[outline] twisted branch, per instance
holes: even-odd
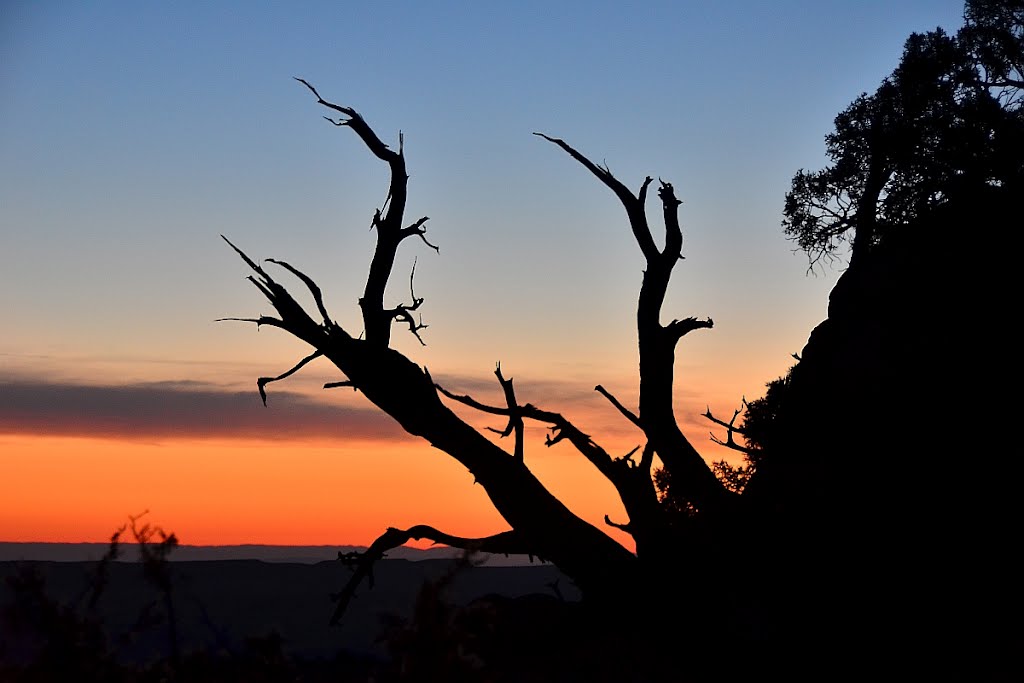
[[[305,80],[298,77],[293,78],[301,83],[311,91],[317,99],[317,103],[338,112],[349,118],[336,120],[328,117],[323,117],[337,126],[346,126],[352,128],[375,156],[390,163],[402,155],[393,151],[384,143],[380,139],[359,113],[349,107],[341,106],[323,99],[315,88]]]
[[[265,389],[266,384],[284,379],[290,376],[313,360],[324,354],[318,350],[301,360],[289,370],[275,377],[262,377],[258,378],[257,383],[259,393],[264,406],[267,407],[267,395]]]
[[[418,321],[410,314],[414,311],[418,310],[424,302],[423,298],[416,298],[413,284],[416,265],[416,260],[414,260],[409,279],[410,293],[412,303],[408,305],[400,304],[388,312],[393,319],[401,320],[407,324],[410,332],[415,336],[422,346],[426,346],[426,343],[419,334],[419,330],[425,329],[429,326],[422,322],[422,316]]]
[[[471,551],[505,554],[525,554],[534,557],[536,552],[528,547],[521,535],[512,530],[481,538],[472,538],[460,537],[447,534],[427,525],[417,525],[405,530],[390,527],[363,552],[339,553],[339,559],[354,568],[354,572],[340,592],[331,596],[337,604],[330,621],[331,626],[337,624],[354,596],[356,590],[364,579],[368,580],[370,588],[374,587],[373,567],[375,563],[385,557],[386,552],[403,545],[411,540],[429,539],[435,543]]]
[[[633,195],[629,189],[611,173],[607,165],[600,167],[562,140],[550,137],[542,133],[536,132],[534,134],[558,146],[581,164],[615,193],[626,210],[634,235],[645,257],[652,259],[659,253],[648,225],[644,209],[648,187],[652,181],[651,177],[646,177],[637,195]]]

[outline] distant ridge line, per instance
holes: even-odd
[[[239,544],[235,545],[180,545],[170,555],[171,561],[259,560],[265,562],[311,564],[338,559],[338,552],[364,551],[367,546],[347,545],[286,546],[259,544]],[[109,543],[92,542],[78,543],[46,542],[0,542],[0,561],[39,561],[72,562],[97,561],[108,551]],[[463,554],[461,550],[444,545],[426,549],[400,547],[388,552],[387,558],[415,561],[457,558]],[[487,566],[517,566],[532,564],[527,556],[482,555]],[[124,542],[117,561],[138,562],[137,544]],[[534,559],[533,564],[544,564]]]

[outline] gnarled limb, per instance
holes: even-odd
[[[414,335],[421,345],[426,346],[425,342],[419,334],[419,331],[429,326],[422,322],[422,318],[418,321],[412,316],[412,312],[417,311],[425,299],[416,297],[413,286],[416,263],[415,258],[409,278],[410,295],[412,303],[407,305],[401,304],[387,312],[391,315],[392,319],[401,320],[407,324],[410,332]]]
[[[239,255],[259,276],[249,278],[265,295],[280,317],[272,319],[275,325],[311,345],[347,376],[345,385],[355,387],[412,435],[422,437],[463,464],[485,490],[497,510],[522,540],[527,553],[548,559],[578,582],[582,590],[608,591],[635,568],[636,557],[598,529],[569,511],[527,468],[459,418],[441,402],[430,374],[398,352],[352,336],[336,323],[317,324],[282,286],[261,267],[237,248]]]
[[[322,98],[315,87],[302,78],[295,77],[295,80],[301,83],[311,91],[317,98],[318,103],[342,114],[348,118],[337,120],[325,117],[329,121],[338,126],[347,126],[353,129],[371,152],[380,159],[389,163],[398,162],[401,157],[401,150],[397,153],[390,149],[377,135],[358,112],[351,108],[335,104]]]
[[[711,317],[701,320],[693,317],[689,317],[681,320],[675,319],[665,327],[667,333],[670,339],[677,341],[690,332],[699,329],[711,329],[715,325]]]
[[[366,340],[373,344],[386,347],[390,344],[391,324],[396,318],[409,322],[408,308],[386,309],[384,305],[385,292],[394,264],[398,247],[405,238],[417,236],[436,251],[437,247],[426,241],[424,224],[428,219],[424,217],[407,227],[403,227],[407,198],[407,183],[408,179],[401,135],[398,152],[383,143],[376,133],[354,109],[327,101],[305,79],[295,78],[316,96],[319,104],[342,114],[345,118],[337,120],[325,117],[334,124],[351,128],[375,156],[390,166],[390,180],[386,211],[376,210],[372,224],[377,233],[377,242],[363,295],[358,302],[362,311]],[[418,331],[426,326],[415,322],[409,323],[411,332],[419,338]]]
[[[510,429],[516,419],[521,425],[523,417],[550,425],[552,433],[546,439],[546,445],[550,447],[564,440],[572,444],[615,488],[631,520],[630,524],[619,527],[632,534],[637,544],[637,553],[642,554],[645,549],[658,540],[657,536],[662,530],[656,492],[651,477],[651,467],[653,463],[653,451],[647,448],[639,464],[630,459],[635,450],[620,458],[614,458],[571,422],[559,413],[541,409],[531,404],[518,405],[513,394],[509,400],[510,381],[505,382],[498,368],[497,373],[510,403],[505,408],[484,404],[469,396],[455,394],[436,384],[437,389],[448,398],[483,412],[510,416]]]
[[[384,558],[386,553],[412,540],[426,539],[434,542],[469,551],[502,554],[530,554],[529,545],[518,533],[512,530],[481,538],[469,538],[450,535],[427,525],[416,525],[405,530],[390,527],[363,552],[339,553],[339,558],[355,570],[343,589],[332,597],[337,603],[330,622],[333,626],[339,622],[361,583],[366,579],[371,589],[374,585],[373,567],[376,562]]]

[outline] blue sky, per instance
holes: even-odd
[[[0,7],[0,348],[0,381],[116,387],[143,382],[200,383],[204,389],[251,390],[255,376],[282,372],[305,353],[301,345],[268,331],[213,320],[266,312],[258,293],[245,283],[245,268],[218,238],[223,233],[253,256],[284,258],[319,280],[335,318],[357,328],[357,301],[373,244],[368,222],[387,191],[385,170],[347,129],[334,129],[295,76],[305,77],[328,99],[358,109],[387,142],[403,130],[410,177],[409,219],[429,215],[429,235],[439,254],[411,242],[401,255],[393,298],[407,297],[406,274],[417,257],[416,294],[425,297],[426,349],[399,332],[396,344],[438,376],[488,382],[496,360],[520,382],[541,387],[541,399],[590,392],[595,382],[619,388],[628,404],[635,389],[633,312],[643,264],[620,206],[605,188],[534,130],[563,138],[635,189],[647,175],[671,181],[681,199],[686,253],[666,302],[665,317],[712,316],[716,329],[686,337],[679,352],[680,411],[690,433],[707,436],[698,414],[708,404],[723,414],[785,370],[827,310],[827,296],[841,269],[808,274],[806,257],[794,253],[779,228],[783,198],[795,171],[825,164],[823,139],[835,115],[862,91],[871,91],[894,68],[909,32],[960,26],[963,3],[943,0],[887,2],[521,2],[517,3],[139,2],[47,3],[9,0]],[[301,389],[335,377],[322,368],[288,388]]]
[[[372,242],[363,228],[383,197],[384,171],[345,130],[333,130],[292,75],[307,77],[327,98],[358,108],[387,140],[404,130],[411,177],[410,214],[432,216],[429,228],[442,254],[422,253],[417,280],[437,337],[448,327],[494,357],[505,339],[532,336],[556,355],[588,340],[614,354],[627,336],[640,263],[613,197],[567,158],[529,133],[538,130],[566,139],[635,187],[648,174],[674,182],[682,199],[688,258],[666,315],[712,315],[721,325],[714,335],[732,353],[761,354],[748,340],[766,341],[774,354],[798,351],[811,325],[821,318],[834,271],[811,278],[778,229],[783,195],[796,169],[823,165],[823,140],[837,111],[892,70],[908,32],[960,24],[960,2],[837,2],[649,3],[636,8],[620,3],[57,3],[7,2],[0,25],[0,193],[6,266],[0,274],[7,331],[3,352],[63,354],[105,349],[112,354],[196,359],[237,357],[239,336],[208,324],[215,317],[248,311],[259,302],[237,285],[240,269],[216,237],[222,232],[256,255],[289,258],[323,279],[342,316],[352,308]]]

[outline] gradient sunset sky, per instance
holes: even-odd
[[[684,430],[709,460],[731,455],[709,441],[705,406],[724,417],[788,368],[825,310],[841,265],[812,274],[779,227],[784,194],[795,171],[825,165],[823,138],[837,113],[893,70],[909,33],[961,25],[962,2],[950,0],[835,2],[367,2],[123,2],[47,3],[7,0],[0,11],[0,541],[102,541],[130,515],[143,512],[190,544],[366,544],[387,527],[426,523],[460,535],[486,535],[506,528],[468,473],[448,457],[409,437],[355,393],[318,387],[341,376],[319,361],[269,388],[269,407],[260,405],[255,378],[282,373],[309,351],[277,330],[214,320],[270,312],[246,278],[247,269],[220,239],[222,233],[253,257],[286,259],[319,281],[333,318],[358,333],[358,299],[373,247],[370,218],[386,196],[387,171],[347,128],[336,129],[293,75],[309,79],[326,99],[355,108],[393,146],[402,130],[410,176],[409,219],[429,215],[428,234],[439,254],[412,240],[404,245],[392,284],[392,302],[408,299],[408,273],[416,257],[416,294],[424,297],[425,347],[396,327],[395,344],[450,389],[500,404],[493,364],[515,379],[520,400],[562,412],[613,453],[641,444],[639,435],[592,388],[601,382],[631,407],[636,401],[634,308],[643,264],[621,208],[608,190],[534,130],[563,138],[636,190],[646,175],[671,181],[683,200],[684,254],[665,307],[665,317],[711,316],[716,327],[689,335],[678,348],[676,409]],[[528,443],[526,461],[573,510],[601,527],[604,514],[625,521],[612,489],[567,444],[545,449],[539,424]],[[469,415],[475,424],[501,427],[500,421]],[[650,202],[652,225],[660,225],[659,208]]]

